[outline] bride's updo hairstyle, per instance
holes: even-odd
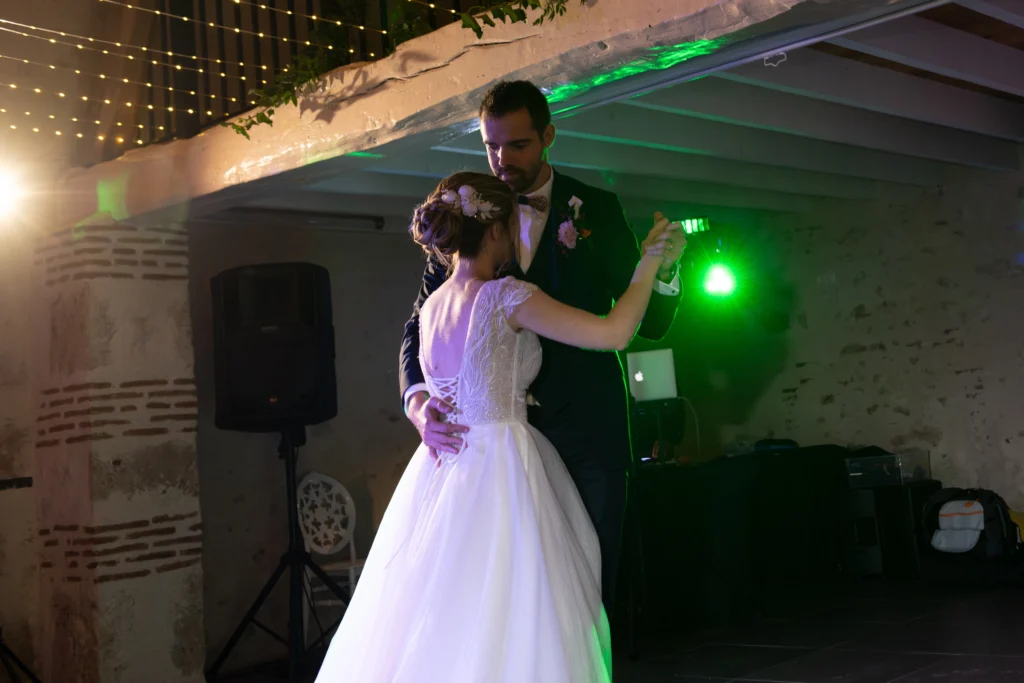
[[[452,175],[442,181],[426,200],[415,209],[409,230],[413,240],[432,256],[450,268],[455,257],[473,259],[480,253],[488,229],[498,221],[508,230],[510,218],[518,200],[516,194],[506,183],[491,175],[468,172],[461,172]]]

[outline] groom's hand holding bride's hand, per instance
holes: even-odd
[[[438,453],[458,454],[463,442],[461,435],[469,431],[467,426],[444,422],[442,416],[452,412],[454,408],[439,398],[430,396],[425,392],[419,392],[409,398],[408,416],[420,435],[424,444],[428,446],[431,457],[440,465]]]
[[[650,254],[655,247],[660,253],[663,259],[657,278],[665,282],[669,282],[676,276],[676,267],[686,248],[687,240],[678,222],[671,222],[660,212],[656,212],[654,216],[654,224],[641,248],[641,254]]]

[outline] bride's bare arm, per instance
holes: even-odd
[[[607,316],[600,316],[563,304],[538,290],[512,312],[508,320],[515,328],[530,330],[541,336],[576,347],[598,350],[623,350],[629,344],[642,320],[652,292],[654,280],[663,260],[664,242],[671,229],[667,221],[659,214],[645,246],[644,253],[635,271],[630,285]]]

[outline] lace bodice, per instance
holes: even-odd
[[[525,301],[537,290],[536,286],[510,277],[485,283],[481,288],[470,313],[469,326],[459,376],[454,378],[437,378],[430,375],[423,360],[424,343],[420,343],[420,363],[431,395],[441,398],[457,408],[449,420],[467,425],[526,420],[526,393],[540,369],[542,355],[540,342],[536,335],[527,331],[516,332],[509,324],[508,317],[514,309]]]

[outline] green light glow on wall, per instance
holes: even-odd
[[[618,81],[622,79],[652,71],[668,69],[691,59],[713,53],[722,46],[723,40],[703,40],[670,46],[650,48],[645,55],[613,70],[598,74],[579,83],[570,83],[555,87],[547,97],[551,104],[575,98],[597,87]],[[577,107],[568,107],[554,112],[559,115]]]

